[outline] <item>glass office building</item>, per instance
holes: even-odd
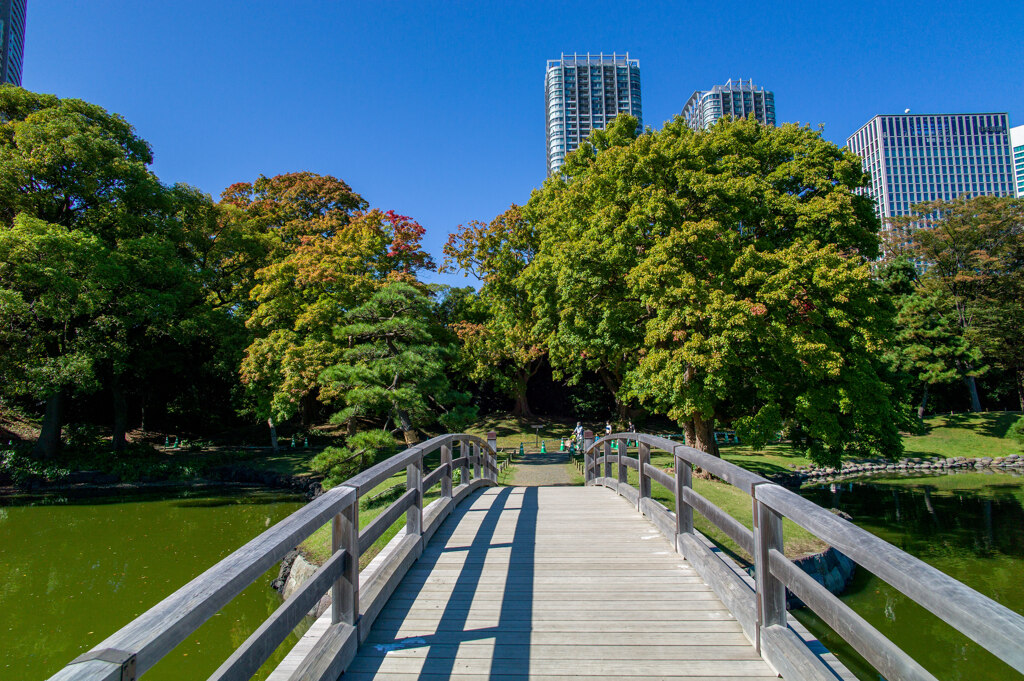
[[[776,126],[774,93],[754,84],[751,80],[730,80],[723,85],[717,85],[708,91],[695,91],[683,108],[682,116],[688,126],[695,130],[707,129],[723,116],[730,115],[735,119],[752,117],[763,124]]]
[[[0,48],[2,52],[0,80],[21,86],[26,19],[27,0],[0,0]]]
[[[1010,135],[1013,158],[1016,196],[1019,198],[1024,198],[1024,125],[1011,128]]]
[[[547,160],[547,176],[555,175],[563,163],[566,155],[578,148],[594,129],[604,129],[620,112],[629,114],[639,119],[638,130],[642,128],[639,62],[627,54],[562,54],[560,59],[548,60],[545,81]]]
[[[948,200],[964,195],[1014,196],[1014,184],[1007,113],[973,113],[969,114],[899,115],[877,115],[847,139],[848,148],[862,158],[863,167],[871,176],[869,194],[876,201],[876,209],[886,231],[888,218],[910,214],[913,204],[940,199]]]

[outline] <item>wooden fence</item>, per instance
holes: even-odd
[[[50,681],[131,681],[143,675],[200,626],[322,525],[332,523],[332,556],[235,651],[209,679],[219,681],[249,680],[328,590],[332,593],[332,626],[290,676],[293,680],[336,679],[350,662],[377,615],[442,521],[461,500],[480,487],[496,484],[498,467],[495,456],[496,434],[490,433],[487,440],[464,434],[440,436],[407,449],[350,478],[252,540],[52,676]],[[388,557],[388,564],[364,584],[360,585],[359,556],[405,513],[405,534]],[[403,468],[406,472],[406,491],[364,528],[359,528],[359,499]],[[440,449],[440,465],[424,475],[424,457]],[[424,492],[439,484],[442,496],[424,509]],[[461,483],[453,486],[453,472]],[[461,456],[452,458],[456,446]]]
[[[604,485],[629,500],[660,529],[725,603],[762,656],[785,678],[835,681],[834,675],[787,624],[785,604],[787,587],[857,651],[888,681],[935,681],[935,677],[840,600],[790,561],[783,553],[782,518],[789,518],[891,585],[1020,672],[1024,672],[1024,618],[909,554],[792,492],[749,471],[695,449],[662,437],[633,433],[615,433],[596,441],[590,431],[586,432],[584,474],[587,485]],[[691,483],[694,465],[750,495],[753,509],[753,530],[747,528],[694,490]],[[693,528],[693,515],[696,510],[754,558],[755,576],[753,584],[733,569],[707,539]],[[652,479],[665,487],[674,496],[674,509],[667,508],[650,496]],[[674,475],[650,464],[651,448],[673,455]],[[629,457],[625,442],[637,441],[637,458]],[[628,484],[628,470],[638,472],[638,487]],[[611,442],[618,441],[617,453],[612,452]]]

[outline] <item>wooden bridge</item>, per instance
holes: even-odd
[[[889,681],[936,678],[786,558],[782,550],[782,517],[790,518],[963,633],[1020,672],[1024,672],[1024,618],[813,503],[750,472],[670,440],[637,433],[616,433],[595,442],[589,432],[586,443],[586,487],[504,487],[496,485],[495,440],[448,434],[415,446],[349,479],[260,535],[54,675],[51,680],[125,681],[139,677],[310,534],[329,521],[332,525],[333,556],[228,657],[210,680],[250,679],[326,592],[332,592],[332,608],[314,624],[271,675],[272,680],[370,679],[509,679],[582,677],[632,679],[768,679],[832,681],[854,677],[785,612],[787,587],[868,660]],[[695,465],[751,496],[754,526],[747,528],[693,490],[690,479]],[[359,498],[404,468],[407,490],[371,523],[358,527]],[[692,527],[694,512],[705,516],[754,558],[754,579]],[[361,572],[358,557],[405,514],[405,526]],[[675,465],[671,473],[649,464],[652,448],[672,454]],[[651,497],[652,482],[665,486],[675,497],[670,509]],[[424,492],[439,484],[441,497],[424,508]],[[439,465],[425,473],[424,458],[440,450]],[[637,457],[627,456],[626,440],[638,443]]]

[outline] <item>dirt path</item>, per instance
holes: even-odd
[[[572,480],[566,466],[569,462],[569,456],[567,452],[550,452],[545,454],[537,453],[526,453],[521,460],[517,461],[514,477],[510,484],[521,486],[562,486],[573,485]]]

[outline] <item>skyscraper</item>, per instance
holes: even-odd
[[[562,54],[560,59],[548,60],[545,81],[547,157],[547,176],[557,173],[567,154],[575,150],[589,135],[592,129],[603,129],[620,113],[630,114],[639,120],[638,128],[642,126],[639,62],[628,55],[586,54]]]
[[[1010,128],[1010,134],[1015,178],[1016,196],[1020,198],[1024,198],[1024,125]]]
[[[0,0],[0,48],[2,52],[0,81],[21,86],[26,18],[27,0]]]
[[[723,116],[730,115],[736,119],[752,116],[761,123],[776,126],[774,93],[754,84],[751,80],[729,80],[723,85],[716,85],[709,91],[695,91],[683,108],[682,116],[688,126],[695,130],[706,129]]]
[[[899,115],[876,115],[847,140],[848,147],[862,159],[863,167],[872,177],[867,193],[875,199],[877,212],[885,231],[887,218],[911,214],[911,206],[924,201],[953,199],[965,194],[971,197],[982,195],[1014,196],[1014,180],[1006,113],[975,113],[969,114]]]

